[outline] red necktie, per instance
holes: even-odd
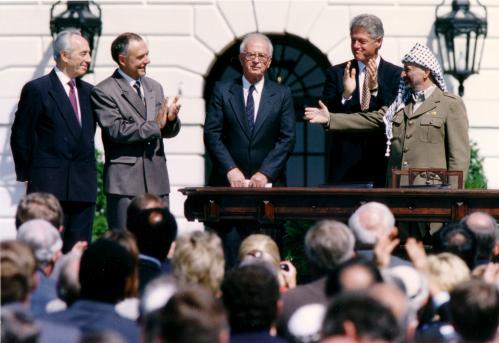
[[[74,79],[71,79],[68,83],[68,84],[70,88],[69,95],[69,99],[71,103],[73,109],[78,122],[81,126],[81,121],[77,103],[76,94],[75,89],[76,87]]]

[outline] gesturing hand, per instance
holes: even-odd
[[[165,97],[165,98],[162,103],[160,108],[156,115],[155,120],[160,128],[160,130],[164,128],[167,122],[168,112],[168,97]]]
[[[304,115],[304,119],[310,122],[311,123],[317,123],[324,124],[329,122],[330,115],[329,112],[328,108],[325,106],[323,102],[319,100],[319,108],[310,107],[306,107],[305,110]]]
[[[376,62],[374,58],[370,58],[366,66],[366,70],[367,72],[366,77],[368,77],[368,86],[369,90],[374,90],[378,88],[377,69],[377,67]]]
[[[169,107],[167,118],[168,121],[172,122],[176,120],[181,107],[180,98],[179,96],[176,96],[173,101],[173,102]]]
[[[347,62],[346,66],[344,70],[343,81],[343,97],[347,99],[351,97],[354,92],[356,88],[356,69],[354,68],[350,69],[351,65],[351,61]]]

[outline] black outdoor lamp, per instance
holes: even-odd
[[[73,28],[79,29],[81,33],[88,41],[92,57],[92,61],[88,71],[89,73],[93,72],[93,68],[97,51],[98,42],[102,31],[101,8],[95,1],[73,1],[69,0],[66,2],[67,9],[56,16],[54,16],[54,11],[55,7],[61,4],[62,6],[62,1],[58,1],[52,5],[50,13],[51,17],[50,24],[51,33],[54,39],[58,33],[66,29]],[[90,10],[90,5],[98,11],[98,15],[96,15]]]
[[[464,91],[463,82],[471,75],[479,72],[480,65],[482,57],[484,44],[487,33],[487,9],[477,0],[478,5],[483,9],[483,16],[479,16],[470,11],[470,4],[468,0],[452,0],[452,11],[442,16],[438,16],[439,8],[444,4],[445,0],[437,6],[435,13],[436,17],[435,26],[435,32],[437,37],[439,49],[443,64],[444,73],[453,75],[459,82],[459,95],[463,97]]]

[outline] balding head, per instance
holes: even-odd
[[[384,204],[376,202],[369,202],[359,207],[359,208],[353,213],[348,222],[349,227],[352,229],[358,243],[362,245],[374,245],[377,239],[380,235],[387,234],[394,228],[395,223],[395,219],[389,208]]]
[[[477,244],[477,260],[490,260],[492,256],[496,241],[496,231],[499,231],[496,220],[488,214],[483,212],[475,212],[463,218],[461,222],[467,226],[472,231],[476,238]]]

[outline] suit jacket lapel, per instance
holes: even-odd
[[[81,133],[81,127],[78,121],[65,90],[54,70],[53,69],[49,76],[51,85],[49,91],[49,93],[52,97],[58,108],[61,115],[63,119],[66,123],[72,135],[77,139],[78,139]]]
[[[229,102],[236,117],[243,131],[249,140],[251,138],[251,134],[247,120],[246,115],[243,94],[242,81],[239,77],[239,80],[235,80],[229,91],[230,92],[229,97]]]
[[[113,76],[121,89],[123,98],[132,105],[139,115],[146,119],[146,108],[142,100],[138,95],[132,88],[128,82],[124,79],[117,69],[113,75]]]
[[[90,99],[90,88],[84,88],[80,79],[76,79],[76,85],[78,90],[80,110],[81,112],[81,122],[82,120],[81,127],[83,132],[87,132],[90,130],[91,134],[93,134],[94,128],[94,122],[93,113],[91,107],[90,101],[83,101],[83,99]]]
[[[276,93],[274,86],[270,80],[266,79],[264,85],[260,99],[259,107],[257,113],[253,134],[256,134],[261,128],[264,122],[270,114],[272,107],[272,102],[274,97]]]
[[[149,83],[146,78],[142,78],[142,84],[144,91],[144,95],[146,106],[146,120],[150,121],[155,120],[156,114],[155,102],[156,103],[155,95],[150,84]],[[163,99],[160,100],[163,101]]]

